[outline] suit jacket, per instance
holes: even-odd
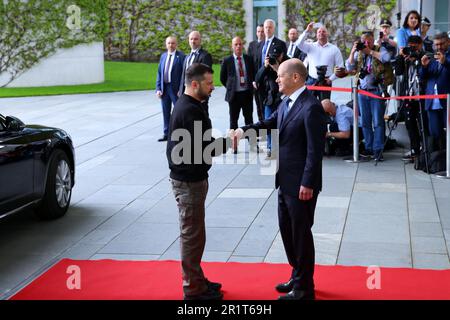
[[[183,67],[185,56],[183,52],[177,50],[175,53],[173,64],[171,72],[171,81],[170,85],[174,90],[174,92],[177,92],[181,82],[182,76]],[[164,80],[163,78],[164,74],[164,70],[168,53],[166,52],[161,55],[157,73],[156,90],[164,93]]]
[[[236,69],[234,54],[225,58],[222,64],[220,74],[220,79],[221,83],[225,86],[226,90],[225,101],[229,102],[233,100],[236,90],[236,83],[239,76]],[[253,88],[252,83],[254,80],[254,67],[253,62],[251,57],[243,53],[243,62],[245,66],[247,76],[246,83],[251,93]]]
[[[301,60],[303,62],[307,55],[296,46],[295,45],[294,53],[292,58],[296,58]],[[286,44],[287,48],[287,53],[289,50],[290,43],[287,43],[289,44]]]
[[[284,52],[284,56],[286,59],[287,51],[285,42],[281,40],[276,37],[274,37],[267,51],[267,55],[269,56],[272,54],[276,53],[279,55],[280,52]],[[262,50],[264,46],[265,42],[266,41],[261,41],[258,46],[257,53],[257,58],[256,63],[257,69],[259,69],[263,63],[262,58]]]
[[[192,63],[202,63],[212,67],[212,57],[207,51],[200,48],[196,54]],[[184,81],[185,77],[186,65],[188,63],[189,57],[191,55],[186,55],[186,57],[183,64],[181,81],[178,92],[179,96],[184,93],[185,84]]]
[[[258,50],[259,43],[258,40],[254,40],[249,43],[247,54],[251,57],[254,65],[254,69],[257,70],[259,69],[257,65],[257,56],[258,54],[261,55],[261,51],[260,53]]]
[[[282,116],[286,101],[283,101],[275,112],[269,118],[258,123],[246,126],[242,128],[243,130],[254,129],[279,129],[279,151],[278,170],[276,174],[276,187],[281,189],[283,193],[298,197],[300,186],[311,188],[316,192],[321,191],[322,185],[322,160],[325,142],[326,124],[326,115],[320,103],[314,95],[306,89],[298,98],[287,115],[282,122]]]
[[[443,65],[441,67],[439,62],[435,60],[431,61],[427,68],[423,67],[419,70],[419,77],[424,81],[426,81],[426,85],[425,94],[430,95],[434,94],[434,88],[437,83],[437,88],[438,94],[446,94],[450,93],[450,49],[446,53],[446,59]],[[433,102],[432,98],[425,100],[425,110],[431,110]],[[440,100],[442,108],[446,109],[446,99],[442,99]]]

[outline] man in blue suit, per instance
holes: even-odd
[[[158,141],[167,141],[167,137],[170,119],[172,104],[174,105],[178,99],[177,91],[180,86],[185,56],[183,52],[176,50],[177,46],[177,39],[170,35],[166,40],[166,44],[167,52],[162,54],[158,68],[156,84],[156,94],[161,100],[164,124],[163,135]]]
[[[326,116],[320,102],[305,86],[308,73],[303,63],[299,59],[293,58],[282,63],[279,68],[277,82],[280,90],[286,97],[269,118],[254,124],[246,126],[230,132],[230,136],[239,139],[244,136],[244,132],[250,129],[279,129],[279,161],[275,187],[279,187],[278,196],[278,216],[280,232],[289,263],[293,267],[289,281],[276,285],[276,290],[288,294],[280,296],[279,300],[315,300],[314,283],[313,277],[314,273],[315,254],[313,236],[311,229],[314,222],[314,214],[318,195],[322,187],[322,160],[325,143],[326,127]]]
[[[433,61],[426,55],[421,58],[422,66],[419,74],[421,79],[426,81],[426,94],[446,94],[450,93],[450,62],[449,39],[448,34],[444,32],[436,35],[434,38],[434,44],[436,51]],[[441,100],[437,99],[432,100],[428,99],[425,104],[425,108],[428,116],[430,136],[431,135],[435,143],[432,151],[444,149],[445,143],[445,134],[444,129],[446,126],[447,117],[446,102],[445,98]]]

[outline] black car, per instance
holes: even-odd
[[[64,130],[36,125],[26,125],[17,118],[10,116],[5,117],[0,114],[0,219],[25,208],[32,207],[39,218],[46,219],[53,219],[63,216],[69,207],[72,191],[74,185],[75,163],[73,143],[69,135]]]

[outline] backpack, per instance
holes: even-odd
[[[393,68],[390,62],[384,63],[373,57],[372,62],[373,73],[376,79],[379,83],[386,87],[390,85],[394,84],[395,80],[394,71],[393,73]],[[356,81],[359,81],[359,71],[363,65],[363,55],[360,53],[358,56],[358,61],[357,68],[358,72],[356,75]],[[375,45],[373,51],[379,52],[382,47]]]
[[[428,173],[433,174],[447,170],[446,169],[446,150],[439,150],[431,153],[428,160]],[[421,170],[427,172],[425,157],[425,153],[421,152],[420,156],[415,159],[414,168],[417,170]]]

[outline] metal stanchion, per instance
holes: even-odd
[[[450,179],[450,94],[447,94],[447,115],[446,136],[446,171],[440,172],[439,171],[436,175],[440,178]]]
[[[353,111],[353,156],[351,157],[344,158],[343,160],[350,163],[356,163],[365,162],[369,160],[364,158],[360,159],[359,152],[359,131],[358,118],[359,114],[358,107],[358,91],[357,84],[354,84],[352,80],[352,89]]]

